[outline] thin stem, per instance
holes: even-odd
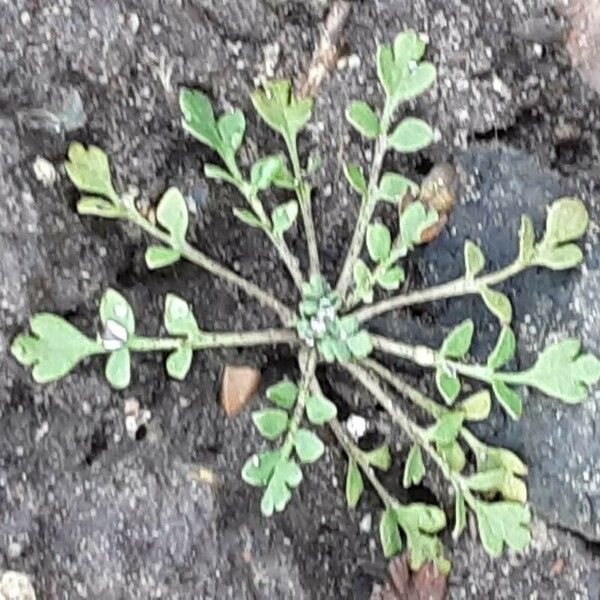
[[[392,310],[421,303],[472,294],[478,294],[483,286],[494,286],[517,274],[526,269],[529,265],[524,264],[518,259],[506,267],[497,271],[472,280],[461,277],[437,286],[392,297],[372,305],[363,307],[351,314],[361,323]]]
[[[136,336],[129,340],[128,347],[131,351],[142,352],[175,350],[184,345],[189,343],[192,349],[197,350],[224,347],[242,347],[277,344],[293,344],[297,342],[297,336],[293,331],[285,329],[267,329],[261,331],[204,333],[188,342],[187,338],[157,338]]]
[[[284,136],[289,155],[291,160],[294,178],[297,180],[296,192],[303,221],[308,249],[311,276],[320,274],[320,262],[314,222],[312,211],[311,190],[309,185],[303,180],[301,167],[295,139],[290,139],[289,136]]]
[[[365,359],[359,362],[363,366],[371,370],[383,380],[394,388],[397,392],[406,397],[423,410],[436,419],[452,411],[451,410],[439,404],[412,386],[402,378],[391,371],[377,361],[372,359]],[[487,446],[465,427],[462,427],[460,434],[463,439],[473,451],[476,455]]]
[[[387,101],[381,119],[381,133],[376,141],[369,179],[367,194],[363,197],[358,216],[356,225],[351,243],[337,283],[336,289],[342,298],[345,298],[352,279],[354,265],[360,255],[367,229],[377,203],[376,195],[384,158],[388,148],[387,133],[392,115],[391,116]]]
[[[370,334],[374,348],[395,356],[412,361],[423,367],[435,368],[443,363],[448,369],[470,378],[490,384],[496,379],[507,383],[528,385],[527,377],[530,371],[508,372],[496,371],[492,368],[485,365],[468,364],[444,358],[440,353],[429,347],[420,345],[414,346],[397,341],[382,336]]]
[[[386,508],[392,506],[395,500],[380,482],[362,450],[349,438],[340,422],[335,418],[327,422],[339,443],[347,454],[348,458],[355,461],[376,491]],[[323,394],[317,379],[313,378],[311,385],[312,392],[316,395],[322,396]]]
[[[315,350],[309,351],[301,351],[299,355],[299,364],[302,376],[299,388],[298,395],[286,437],[281,449],[281,456],[287,459],[290,455],[294,445],[295,436],[304,417],[305,407],[311,382],[313,380],[317,362],[317,354]]]
[[[166,245],[179,251],[183,257],[211,273],[235,285],[259,301],[262,305],[271,309],[276,312],[286,326],[292,325],[295,318],[293,312],[271,294],[266,292],[256,285],[240,276],[184,241],[175,243],[169,234],[163,231],[136,212],[129,210],[127,218],[148,233],[161,241]]]

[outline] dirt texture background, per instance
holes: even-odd
[[[65,316],[91,333],[96,329],[98,300],[106,286],[116,287],[130,299],[145,333],[159,332],[164,294],[172,290],[190,301],[202,327],[220,330],[262,327],[277,322],[242,294],[186,263],[150,274],[142,261],[147,240],[134,228],[75,215],[76,194],[61,168],[70,140],[101,145],[111,155],[119,187],[135,186],[150,204],[170,185],[180,186],[193,210],[191,234],[198,246],[288,302],[296,302],[290,282],[264,238],[235,223],[230,210],[241,201],[230,189],[204,180],[202,166],[216,158],[182,132],[177,100],[179,85],[204,89],[220,110],[239,105],[246,113],[249,127],[242,165],[282,147],[251,110],[248,93],[264,76],[300,76],[318,39],[324,8],[315,0],[0,0],[0,556],[0,566],[30,573],[40,599],[344,599],[367,600],[386,568],[377,539],[378,499],[368,490],[356,512],[346,509],[343,491],[345,460],[329,434],[326,456],[305,472],[305,479],[284,514],[265,521],[259,513],[259,493],[242,483],[238,473],[247,456],[262,444],[247,412],[228,420],[217,401],[224,364],[259,365],[267,383],[294,371],[293,357],[284,349],[200,353],[183,384],[166,379],[162,356],[136,356],[132,386],[122,394],[113,392],[104,379],[101,361],[93,360],[64,380],[41,388],[7,353],[11,341],[35,311],[48,310]],[[352,98],[381,103],[374,62],[375,47],[410,25],[429,36],[429,56],[440,69],[437,88],[410,108],[440,129],[441,141],[425,152],[411,157],[390,156],[385,164],[420,179],[436,161],[451,160],[459,167],[462,197],[446,232],[416,256],[409,269],[411,286],[418,286],[455,277],[462,269],[461,248],[466,236],[484,245],[491,267],[512,259],[520,213],[527,210],[541,226],[546,204],[555,197],[576,192],[589,204],[594,221],[585,245],[589,259],[580,272],[523,274],[507,289],[513,301],[522,365],[527,365],[538,350],[557,337],[577,333],[592,352],[600,353],[598,215],[600,100],[573,69],[562,42],[567,27],[548,0],[377,0],[355,3],[345,32],[351,58],[322,88],[312,124],[300,140],[303,157],[317,149],[326,161],[316,180],[315,210],[326,274],[333,279],[344,253],[358,206],[341,173],[342,159],[369,163],[370,149],[347,125],[343,111]],[[449,586],[451,598],[600,598],[600,436],[598,395],[582,407],[568,408],[531,393],[522,422],[510,423],[499,412],[477,433],[515,449],[531,464],[530,488],[536,520],[531,550],[492,561],[469,532],[456,545],[446,536],[454,564]],[[405,339],[439,344],[449,327],[471,314],[481,332],[476,352],[485,353],[496,336],[496,325],[476,298],[422,306],[376,320],[374,330]],[[407,445],[361,391],[334,369],[319,374],[343,416],[355,411],[369,419],[370,442],[390,438],[397,461],[383,481],[403,499],[399,478]],[[133,395],[153,417],[136,441],[125,433],[123,402]],[[434,476],[410,495],[449,502],[448,487]],[[197,462],[215,470],[222,484],[215,488],[190,481],[186,473]],[[33,163],[38,154],[53,162],[60,176],[46,186],[34,176]],[[433,390],[430,376],[408,366],[408,373],[421,385]]]

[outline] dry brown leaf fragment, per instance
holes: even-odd
[[[221,403],[228,417],[235,417],[244,407],[259,388],[261,383],[261,374],[259,370],[248,366],[228,366],[225,367],[223,375],[221,391]]]
[[[410,570],[408,555],[406,553],[391,560],[388,567],[390,581],[382,588],[375,589],[370,600],[444,600],[447,596],[447,575],[441,574],[434,563],[426,563],[417,571]]]

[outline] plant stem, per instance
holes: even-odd
[[[387,100],[381,119],[381,132],[376,141],[370,173],[367,193],[362,200],[353,236],[337,284],[336,289],[342,298],[346,297],[347,291],[352,279],[354,264],[360,255],[363,245],[366,232],[377,202],[376,195],[384,158],[388,148],[388,141],[387,134],[392,116],[389,109]]]
[[[371,370],[383,380],[390,385],[399,393],[406,397],[423,410],[436,419],[452,411],[451,410],[439,404],[412,386],[402,378],[391,371],[377,361],[372,359],[365,359],[359,362],[363,366]],[[482,442],[463,425],[460,433],[462,438],[477,455],[480,452],[487,446]]]
[[[128,347],[131,351],[142,352],[175,350],[189,342],[192,350],[197,350],[224,347],[241,347],[276,344],[282,343],[287,344],[293,344],[297,342],[297,337],[293,331],[285,329],[267,329],[261,331],[239,332],[203,333],[199,336],[188,341],[186,338],[157,338],[136,336],[129,340]]]
[[[376,491],[386,508],[391,507],[395,500],[380,482],[362,450],[349,438],[340,422],[335,418],[327,423],[350,460],[354,460]],[[312,393],[322,397],[324,395],[316,378],[313,378],[311,385]]]
[[[309,351],[301,351],[298,360],[302,376],[297,399],[290,421],[285,440],[281,448],[281,456],[286,459],[289,458],[294,445],[295,435],[298,430],[303,419],[310,386],[313,379],[317,363],[317,354],[314,349]]]
[[[320,264],[318,248],[313,216],[312,212],[311,189],[309,185],[303,180],[301,167],[297,149],[297,144],[295,139],[290,139],[289,136],[284,136],[289,155],[291,160],[294,177],[297,183],[296,192],[303,221],[308,249],[311,277],[320,274]]]
[[[163,231],[132,209],[128,213],[127,218],[148,233],[161,241],[166,245],[180,252],[183,257],[211,273],[238,287],[259,301],[262,305],[275,311],[286,326],[291,326],[295,318],[293,312],[271,294],[267,293],[259,287],[245,279],[184,241],[180,242],[174,241],[168,233]]]
[[[346,363],[342,366],[372,394],[375,399],[386,411],[397,424],[401,427],[414,443],[421,447],[438,467],[446,479],[461,490],[465,483],[461,475],[452,471],[428,440],[425,431],[415,423],[396,405],[392,399],[382,388],[374,377],[365,369],[354,363]]]
[[[506,267],[497,271],[472,280],[461,277],[437,286],[400,295],[389,298],[372,305],[363,307],[353,313],[360,323],[364,322],[389,311],[399,308],[426,302],[479,293],[482,287],[495,285],[521,272],[529,266],[517,260]]]
[[[429,347],[420,345],[414,346],[410,345],[377,335],[371,334],[371,338],[374,348],[401,358],[410,360],[423,367],[435,368],[443,363],[449,369],[467,377],[491,384],[495,379],[507,383],[528,385],[527,377],[530,371],[508,372],[496,371],[492,368],[484,365],[462,363],[444,358],[440,353]]]

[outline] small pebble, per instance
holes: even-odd
[[[372,517],[371,513],[368,513],[364,515],[364,516],[361,520],[359,526],[360,531],[367,534],[370,533],[372,525]]]

